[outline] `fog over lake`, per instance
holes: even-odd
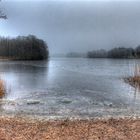
[[[103,0],[99,1],[95,0],[58,0],[59,1],[53,0],[28,0],[3,0],[0,4],[3,10],[8,16],[8,20],[0,20],[0,31],[1,35],[10,37],[19,35],[23,35],[34,34],[43,39],[47,42],[50,50],[50,54],[72,52],[85,52],[91,50],[103,48],[104,49],[109,49],[115,47],[121,46],[130,47],[135,47],[140,44],[139,35],[140,37],[140,1],[136,0],[122,0],[124,1],[116,0]]]

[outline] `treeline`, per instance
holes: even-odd
[[[78,57],[85,57],[87,56],[83,53],[71,52],[70,52],[66,54],[66,57],[74,58],[73,57],[75,58]]]
[[[114,48],[108,51],[104,50],[104,49],[92,51],[88,52],[87,55],[88,58],[140,58],[140,46],[139,46],[135,48],[128,48],[122,47]]]
[[[47,59],[49,54],[48,49],[48,47],[46,43],[42,40],[37,38],[37,37],[33,35],[29,35],[27,36],[19,36],[15,38],[0,37],[0,58],[6,58],[20,60],[38,60]]]

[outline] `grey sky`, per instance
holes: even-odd
[[[71,51],[77,51],[84,52],[90,50],[103,48],[108,49],[112,47],[122,46],[131,47],[136,47],[140,42],[140,1],[128,0],[130,1],[104,0],[97,0],[76,0],[78,1],[70,0],[33,0],[4,0],[1,2],[1,6],[8,16],[8,20],[0,20],[0,35],[8,36],[12,36],[33,34],[45,40],[48,44],[51,53],[63,53]]]

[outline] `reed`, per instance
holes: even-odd
[[[6,87],[4,82],[0,77],[0,98],[2,98],[6,93]]]
[[[131,85],[135,87],[139,87],[140,89],[140,65],[136,64],[138,65],[135,65],[134,72],[133,76],[131,76],[127,78],[125,78],[125,81]]]

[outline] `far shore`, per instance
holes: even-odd
[[[0,57],[0,61],[36,61],[45,60],[49,60],[47,59],[23,59],[12,57]]]
[[[112,118],[106,119],[87,119],[83,120],[77,119],[71,120],[67,119],[63,120],[38,120],[29,118],[19,117],[15,117],[1,116],[0,119],[0,139],[3,140],[55,140],[140,140],[140,118],[124,118],[116,119]]]

